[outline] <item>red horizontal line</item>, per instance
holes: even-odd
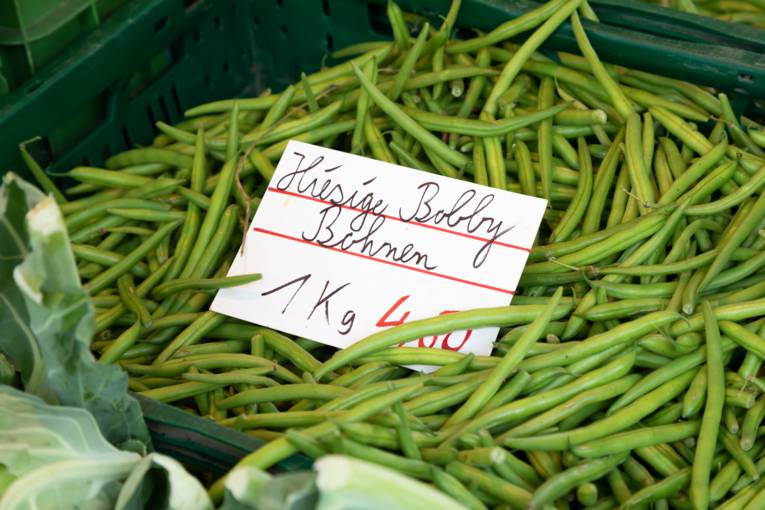
[[[528,248],[516,245],[472,235],[412,220],[407,222],[398,217],[389,215],[372,213],[377,216],[381,216],[387,219],[415,225],[434,230],[464,237],[475,240],[479,240],[487,243],[492,242],[496,245],[524,251],[530,252],[530,248]],[[370,212],[366,210],[348,206],[293,192],[270,187],[269,186],[268,191],[287,195],[329,205],[339,206],[344,209],[352,210],[358,212]]]
[[[418,268],[399,263],[377,258],[362,254],[348,251],[333,247],[325,246],[315,242],[256,227],[254,231],[293,241],[302,243],[334,251],[385,264],[426,274],[461,283],[467,284],[486,289],[513,295],[514,291],[507,290],[489,285],[471,281]]]

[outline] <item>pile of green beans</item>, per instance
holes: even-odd
[[[394,40],[356,44],[334,55],[348,61],[306,76],[281,92],[201,105],[176,127],[161,123],[153,145],[109,157],[104,168],[74,168],[68,176],[80,182],[62,194],[35,168],[41,182],[60,202],[83,280],[96,308],[93,349],[102,362],[119,364],[128,372],[131,389],[268,441],[242,461],[264,469],[299,451],[313,458],[336,451],[385,465],[432,484],[472,509],[765,508],[765,380],[760,378],[765,349],[765,133],[755,120],[736,117],[725,94],[680,81],[599,62],[578,17],[592,15],[583,0],[552,0],[527,14],[468,40],[450,39],[460,1],[436,27],[387,4]],[[306,141],[489,186],[547,198],[550,204],[512,306],[459,312],[387,329],[340,351],[206,311],[215,289],[255,280],[259,275],[225,278],[249,222],[289,138]],[[429,348],[395,347],[403,341],[488,325],[503,328],[490,357]],[[561,53],[557,62],[536,52],[548,35],[570,19],[582,54]],[[435,365],[433,373],[410,372],[409,364]],[[526,31],[524,43],[508,41]],[[221,496],[220,481],[210,491]]]
[[[723,20],[747,24],[760,28],[765,28],[765,2],[759,0],[649,0],[655,3],[689,13],[705,15]]]

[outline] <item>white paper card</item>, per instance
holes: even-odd
[[[509,305],[547,205],[545,200],[483,186],[292,140],[287,146],[247,234],[244,253],[240,250],[228,275],[262,273],[262,279],[244,286],[220,290],[211,305],[213,311],[341,348],[388,327],[408,321],[473,308]],[[485,328],[416,340],[408,344],[489,355],[499,328]]]

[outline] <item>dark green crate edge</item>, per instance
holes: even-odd
[[[191,467],[210,472],[217,476],[221,476],[227,472],[241,459],[264,444],[262,440],[189,413],[175,407],[135,394],[143,412],[145,421],[149,429],[155,450],[168,455]],[[311,468],[313,462],[303,455],[295,454],[278,463],[272,470],[276,472],[306,470]]]
[[[68,148],[49,143],[43,161],[54,160],[50,170],[60,171],[82,164],[100,164],[108,154],[150,142],[156,121],[177,122],[185,108],[217,98],[253,95],[268,86],[277,89],[297,79],[300,70],[315,70],[329,51],[357,41],[378,38],[385,29],[385,0],[280,0],[251,2],[230,0],[149,0],[127,4],[82,43],[0,103],[0,171],[23,170],[15,145],[38,134],[56,140],[80,140]],[[735,94],[765,94],[765,55],[754,54],[752,62],[734,66],[730,62],[730,52],[711,44],[694,48],[690,42],[678,41],[668,56],[655,36],[628,37],[617,27],[600,27],[585,21],[591,39],[603,59],[642,69],[665,62],[659,71],[670,75],[689,71]],[[460,25],[486,30],[505,20],[534,8],[539,3],[532,1],[465,0],[459,20]],[[129,92],[126,79],[164,51],[173,64],[138,94]],[[437,18],[448,8],[449,0],[400,0],[401,7]],[[77,126],[67,133],[56,133],[56,129],[85,108],[98,113],[91,125]],[[570,50],[575,47],[569,25],[564,25],[550,39],[548,48]],[[690,33],[708,22],[675,12],[685,22]],[[594,5],[613,11],[614,0],[593,0]],[[742,81],[741,76],[758,76],[757,82]]]

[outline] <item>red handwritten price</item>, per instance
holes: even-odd
[[[380,328],[396,326],[403,324],[410,315],[411,311],[406,311],[396,320],[390,320],[390,318],[410,297],[410,295],[404,295],[397,300],[382,316],[376,323],[376,326]],[[458,345],[451,345],[449,341],[453,333],[446,334],[441,340],[440,348],[458,352],[466,343],[472,334],[472,330],[468,329],[464,333],[462,340]],[[439,335],[434,335],[427,345],[424,337],[419,338],[418,343],[418,347],[425,347],[432,348],[437,346],[439,342]],[[443,315],[456,312],[456,310],[444,310],[438,315]],[[398,346],[404,346],[403,342]]]

